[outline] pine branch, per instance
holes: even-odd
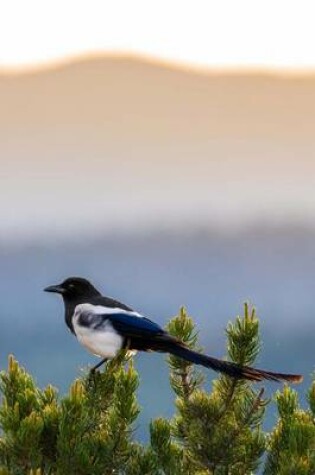
[[[314,417],[311,411],[305,411],[300,408],[297,393],[289,387],[285,386],[282,392],[277,391],[276,398],[279,415],[279,421],[269,437],[268,452],[264,470],[264,475],[313,475],[315,472],[315,430]],[[309,399],[312,411],[314,406],[314,383],[313,381],[309,394]]]
[[[221,375],[213,384],[213,389],[210,395],[199,389],[191,393],[188,399],[183,390],[176,404],[179,412],[174,421],[174,433],[183,446],[189,462],[198,470],[204,469],[214,473],[228,473],[232,466],[237,467],[238,473],[245,473],[248,468],[254,469],[258,466],[260,458],[264,450],[264,439],[262,435],[261,426],[266,402],[262,401],[263,390],[254,393],[249,382],[237,380]],[[238,364],[252,364],[258,353],[260,345],[258,320],[254,310],[250,310],[246,303],[243,317],[237,317],[236,321],[228,325],[227,332],[228,342],[227,346],[230,359]],[[250,446],[250,451],[245,447]]]
[[[175,356],[170,355],[168,359],[171,370],[170,375],[170,380],[172,388],[177,396],[182,398],[187,399],[192,395],[195,390],[201,386],[203,379],[201,372],[197,371],[191,363]],[[194,323],[191,317],[189,317],[185,308],[181,307],[179,314],[171,320],[167,326],[167,331],[173,336],[184,342],[188,347],[197,351],[201,349],[198,346],[198,336],[196,332]]]

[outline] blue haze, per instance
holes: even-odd
[[[262,349],[256,366],[287,372],[304,373],[305,381],[298,389],[305,404],[304,395],[310,383],[315,361],[314,337],[315,333],[315,232],[309,229],[289,227],[254,228],[243,233],[220,234],[205,230],[194,233],[178,232],[139,236],[105,237],[78,243],[37,243],[15,246],[2,243],[0,253],[1,322],[0,345],[0,368],[5,368],[8,353],[12,353],[35,377],[40,386],[52,383],[64,393],[73,379],[81,373],[81,369],[95,362],[95,358],[80,347],[64,325],[62,301],[55,296],[43,293],[42,289],[71,275],[87,276],[105,293],[121,300],[163,325],[184,305],[195,319],[199,330],[201,343],[207,352],[218,357],[225,355],[225,340],[224,329],[228,321],[241,312],[244,300],[254,303],[261,319]],[[146,437],[146,425],[149,419],[159,415],[172,415],[173,395],[169,389],[167,365],[163,355],[139,354],[136,358],[136,365],[141,377],[139,398],[143,411],[138,424],[138,437]],[[269,407],[269,424],[275,416],[275,406]],[[207,372],[207,383],[215,375],[211,372]],[[277,385],[267,384],[268,390],[275,390]]]

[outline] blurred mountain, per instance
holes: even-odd
[[[2,73],[0,77],[0,133],[1,193],[6,198],[0,201],[1,237],[12,239],[39,234],[46,237],[76,233],[93,235],[95,230],[107,234],[114,229],[123,231],[173,227],[179,224],[236,226],[263,219],[270,221],[293,220],[313,222],[315,215],[315,139],[314,132],[315,104],[315,76],[286,76],[267,74],[210,73],[176,69],[157,63],[121,57],[101,57],[75,61],[45,70],[13,75]]]

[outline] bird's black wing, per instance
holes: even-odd
[[[85,310],[81,311],[78,318],[78,322],[81,326],[85,326],[97,330],[102,330],[109,322],[118,333],[125,337],[129,337],[152,336],[164,333],[164,330],[158,325],[147,318],[140,316],[134,312],[125,311],[112,313],[107,312],[101,313],[99,308],[97,313],[92,310]]]
[[[106,315],[109,320],[116,331],[126,337],[152,337],[159,334],[163,334],[164,330],[158,325],[149,319],[145,317],[139,316],[137,314],[130,312],[125,312],[123,313],[118,313],[110,314]]]
[[[116,300],[102,296],[97,296],[90,299],[89,303],[94,306],[97,306],[97,311],[84,312],[80,317],[80,324],[92,327],[96,330],[102,331],[109,322],[114,330],[124,337],[126,346],[131,349],[142,350],[144,351],[151,350],[161,351],[160,346],[161,340],[175,340],[156,323],[134,311],[126,305]],[[104,313],[102,312],[100,307],[104,307]]]
[[[136,335],[142,332],[154,335],[154,334],[165,333],[163,329],[157,324],[148,318],[141,315],[130,307],[117,300],[103,296],[97,296],[91,300],[91,304],[105,307],[106,311],[106,316],[111,322],[116,330],[122,333],[126,333],[126,336]],[[107,309],[115,309],[115,313],[111,314]],[[119,308],[123,312],[118,313]]]
[[[148,318],[126,312],[126,313],[107,315],[114,329],[125,338],[125,347],[132,350],[151,351],[164,351],[164,343],[170,339],[176,341],[157,324],[149,319]]]

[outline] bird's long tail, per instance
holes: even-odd
[[[245,379],[255,381],[269,380],[276,381],[286,381],[296,383],[302,382],[303,378],[301,375],[279,373],[262,370],[246,366],[240,366],[232,362],[225,361],[208,356],[191,350],[176,340],[171,339],[163,350],[175,356],[182,358],[195,364],[200,365],[225,374],[238,379]]]

